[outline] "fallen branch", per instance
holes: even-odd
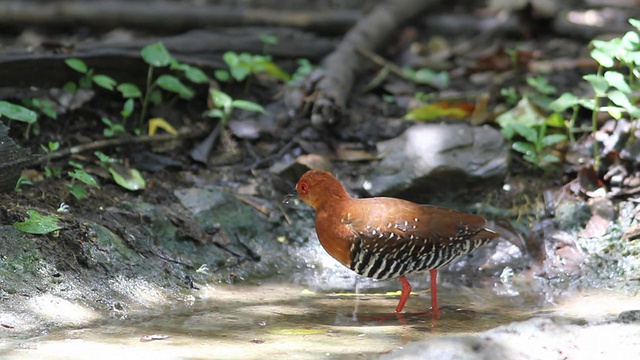
[[[390,36],[397,31],[399,27],[407,23],[428,9],[440,2],[440,0],[394,0],[378,5],[367,15],[360,20],[345,36],[334,52],[327,56],[323,62],[324,68],[324,77],[318,84],[316,88],[317,92],[313,105],[311,119],[314,126],[321,126],[335,124],[342,116],[357,72],[362,69],[361,58],[357,52],[357,48],[374,51],[381,47]]]
[[[53,152],[47,156],[42,156],[31,162],[24,165],[26,166],[32,166],[44,163],[48,161],[66,157],[76,154],[94,150],[117,146],[142,144],[149,143],[171,141],[181,141],[205,136],[206,132],[202,130],[195,131],[191,130],[177,135],[170,134],[148,135],[143,135],[134,137],[116,138],[97,140],[92,142],[78,145],[57,151]]]

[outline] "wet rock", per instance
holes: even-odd
[[[384,158],[371,174],[369,182],[365,183],[365,189],[375,196],[395,194],[415,188],[426,189],[430,188],[444,191],[456,188],[465,187],[470,184],[478,185],[486,180],[502,179],[506,173],[509,151],[506,141],[499,131],[487,126],[478,127],[460,123],[461,124],[418,124],[406,130],[404,134],[396,138],[378,143],[378,149]]]
[[[622,312],[618,315],[617,322],[626,323],[640,323],[640,310],[628,310],[630,311],[626,311]]]
[[[402,349],[379,358],[384,360],[407,359],[454,359],[467,360],[490,359],[587,359],[619,358],[626,354],[637,354],[640,350],[640,344],[637,340],[637,332],[640,328],[637,324],[585,324],[567,319],[534,318],[526,321],[514,323],[496,328],[473,336],[449,336],[434,338],[410,344]]]

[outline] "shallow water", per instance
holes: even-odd
[[[442,318],[435,320],[425,312],[430,304],[430,293],[426,292],[415,292],[408,302],[403,316],[392,314],[400,295],[396,293],[387,294],[387,290],[395,292],[399,285],[390,281],[387,288],[368,289],[366,294],[315,293],[300,285],[285,283],[242,284],[236,285],[221,284],[201,289],[192,302],[172,306],[165,311],[153,310],[151,315],[129,317],[122,314],[119,319],[98,320],[79,328],[69,328],[29,339],[0,339],[0,354],[3,359],[82,359],[86,358],[221,359],[257,359],[266,357],[306,359],[329,358],[373,358],[411,342],[431,336],[474,333],[514,321],[523,320],[540,310],[539,299],[532,297],[530,303],[521,296],[497,296],[493,288],[451,288],[444,286],[439,289],[439,300],[442,307]]]
[[[399,283],[391,281],[361,290],[364,294],[331,291],[313,292],[304,286],[287,282],[244,283],[235,285],[223,284],[208,286],[196,292],[192,301],[149,308],[146,314],[130,316],[125,310],[78,327],[70,327],[40,336],[26,339],[10,338],[0,339],[0,358],[5,359],[216,359],[261,359],[267,357],[301,359],[375,358],[412,342],[434,336],[471,334],[535,316],[597,317],[614,316],[621,311],[637,307],[638,299],[601,291],[576,294],[550,305],[546,300],[548,296],[531,284],[505,285],[498,280],[484,279],[478,287],[470,288],[445,282],[438,288],[442,317],[436,320],[427,313],[431,295],[416,285],[401,317],[392,313],[399,298]],[[605,304],[603,308],[595,308],[594,304]]]

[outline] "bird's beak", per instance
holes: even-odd
[[[286,195],[282,202],[283,203],[288,203],[292,198],[297,197],[299,195],[296,189],[295,188],[287,195]]]

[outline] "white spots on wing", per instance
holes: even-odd
[[[418,217],[415,217],[414,220],[415,222],[419,222],[420,221]]]

